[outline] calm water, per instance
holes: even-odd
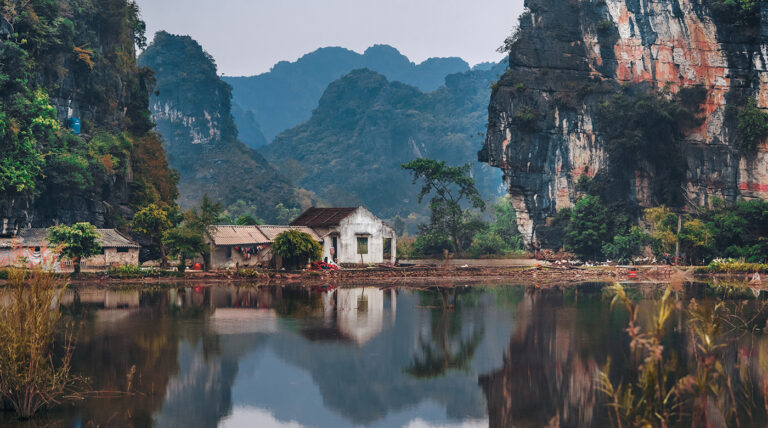
[[[376,288],[306,289],[287,287],[242,288],[232,287],[158,289],[154,291],[67,290],[62,307],[66,319],[81,322],[74,370],[89,377],[95,390],[122,392],[109,398],[96,398],[45,413],[33,421],[34,426],[288,427],[405,426],[409,427],[496,426],[539,427],[558,420],[561,426],[607,426],[607,411],[595,381],[596,374],[610,356],[615,379],[623,375],[629,348],[626,311],[611,310],[599,284],[586,284],[575,290],[537,290],[514,286],[447,289]],[[763,335],[751,333],[732,342],[734,361],[763,362]],[[683,315],[676,315],[669,345],[689,353]],[[633,290],[634,297],[650,308],[658,297],[658,290]],[[759,317],[762,301],[732,302]],[[0,424],[13,426],[18,423],[6,414],[0,417]],[[676,296],[681,303],[691,296],[681,292]]]

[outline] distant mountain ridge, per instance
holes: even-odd
[[[303,56],[294,62],[280,61],[269,72],[249,77],[222,77],[233,89],[233,109],[244,113],[235,115],[235,121],[242,134],[241,139],[250,147],[258,147],[271,140],[280,133],[306,121],[317,106],[320,98],[330,83],[355,69],[367,68],[383,75],[390,81],[397,81],[414,86],[425,92],[433,91],[443,85],[447,75],[469,71],[470,67],[464,60],[455,57],[443,58],[430,58],[419,64],[413,63],[396,49],[388,45],[376,45],[369,48],[362,54],[340,47],[328,47],[319,49]],[[259,133],[253,131],[254,125],[247,115],[250,111],[261,129]]]
[[[491,91],[490,86],[506,69],[506,61],[489,68],[448,75],[445,85],[434,91],[425,93],[412,86],[389,80],[383,75],[368,69],[354,70],[329,85],[308,121],[282,133],[260,151],[299,187],[310,190],[329,205],[348,206],[364,204],[382,218],[425,214],[426,207],[417,203],[418,188],[400,165],[416,158],[425,157],[443,160],[452,165],[473,164],[473,174],[483,196],[490,199],[500,195],[501,174],[475,161],[476,153],[482,145],[482,132],[487,122],[487,105]]]

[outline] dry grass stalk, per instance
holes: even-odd
[[[38,268],[30,270],[11,268],[9,272],[9,278],[7,291],[10,298],[8,304],[0,308],[0,398],[13,408],[19,418],[30,418],[42,409],[81,397],[80,392],[87,381],[71,373],[71,360],[74,348],[73,328],[68,327],[64,333],[63,350],[57,359],[54,350],[54,344],[59,327],[60,313],[56,305],[65,285],[52,273]]]

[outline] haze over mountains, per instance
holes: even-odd
[[[233,110],[236,123],[241,132],[241,139],[249,146],[255,148],[267,143],[281,132],[306,121],[317,106],[321,96],[331,82],[355,69],[368,68],[381,74],[391,80],[413,85],[424,91],[432,91],[444,84],[445,77],[450,74],[468,71],[471,67],[461,58],[431,58],[419,64],[415,64],[393,47],[386,45],[376,45],[369,48],[362,54],[340,47],[321,48],[302,57],[294,62],[281,61],[274,66],[270,72],[250,77],[222,77],[233,89]]]

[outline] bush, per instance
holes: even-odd
[[[524,106],[513,115],[513,121],[518,127],[521,131],[526,132],[535,132],[538,128],[538,113],[528,106]]]
[[[642,255],[645,248],[651,241],[651,237],[647,234],[639,227],[636,226],[631,228],[628,234],[614,236],[613,241],[604,244],[602,248],[603,254],[609,259],[614,260],[621,264],[627,263],[631,263],[634,258]]]
[[[273,250],[275,254],[281,257],[286,267],[291,268],[300,268],[306,263],[318,260],[322,254],[322,246],[312,238],[309,234],[296,230],[289,230],[279,234],[275,239],[273,245]]]
[[[268,274],[262,272],[256,269],[250,268],[241,268],[236,272],[235,276],[242,278],[259,278],[264,276],[268,276]]]
[[[110,277],[125,278],[140,278],[145,276],[145,272],[137,265],[124,265],[115,267],[108,269],[107,273]]]
[[[475,257],[478,257],[490,255],[498,255],[507,253],[509,249],[503,239],[496,233],[490,231],[487,231],[476,234],[469,249],[470,254]]]

